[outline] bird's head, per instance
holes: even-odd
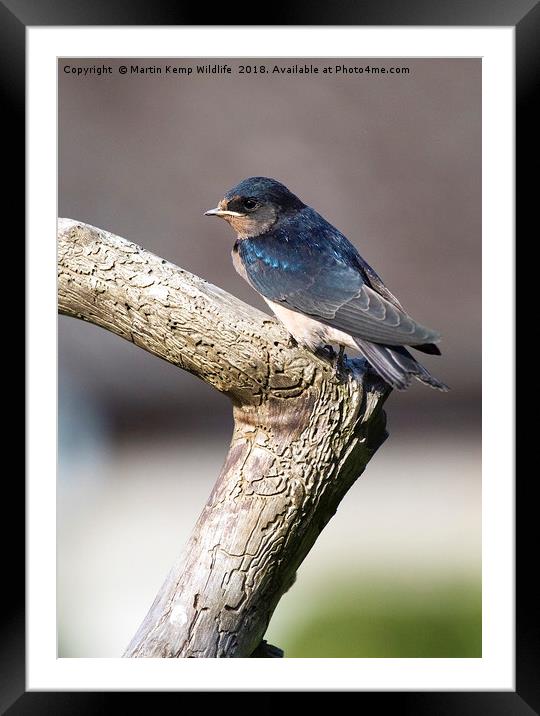
[[[273,179],[264,177],[251,177],[244,180],[227,192],[216,208],[204,213],[208,216],[217,216],[226,220],[236,232],[240,238],[247,238],[256,236],[266,232],[282,218],[302,209],[305,205],[282,184]]]

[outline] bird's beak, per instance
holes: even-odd
[[[243,214],[233,211],[228,210],[224,210],[218,207],[205,211],[205,216],[216,216],[220,217],[229,216],[241,217]]]

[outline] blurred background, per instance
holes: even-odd
[[[416,383],[407,393],[393,393],[386,405],[390,436],[354,486],[299,570],[297,581],[278,606],[265,637],[293,657],[480,657],[481,645],[481,61],[473,59],[307,60],[316,65],[338,64],[410,67],[409,74],[313,75],[119,75],[120,64],[195,66],[203,60],[98,59],[59,59],[59,216],[81,220],[116,233],[204,278],[267,312],[265,304],[234,271],[229,255],[234,237],[225,223],[202,215],[242,178],[260,174],[280,180],[346,234],[415,318],[443,332],[443,357],[422,356],[422,361],[453,389],[446,395]],[[225,457],[233,426],[228,400],[197,379],[92,325],[60,316],[58,325],[59,433],[58,511],[58,617],[59,657],[119,657],[139,625],[196,521]],[[63,68],[111,65],[112,75],[76,77]],[[268,66],[298,64],[296,60],[264,60]],[[205,60],[226,63],[236,69],[238,60]]]

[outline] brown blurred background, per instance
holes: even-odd
[[[278,178],[346,234],[415,318],[443,332],[443,358],[421,356],[426,365],[453,389],[446,395],[416,384],[406,393],[394,393],[386,403],[390,437],[352,490],[300,570],[297,582],[278,607],[267,636],[293,656],[479,656],[480,644],[481,211],[481,61],[472,59],[308,60],[309,65],[409,66],[410,74],[312,75],[120,75],[120,64],[193,66],[206,63],[293,65],[299,60],[99,60],[59,60],[59,215],[85,221],[129,239],[266,311],[266,306],[233,269],[229,256],[234,237],[225,223],[202,216],[233,185],[251,174]],[[232,424],[228,401],[207,385],[95,326],[60,317],[59,326],[58,616],[60,656],[118,656],[133,634],[199,514],[226,452]],[[64,72],[64,65],[85,67],[104,64],[113,67],[112,75],[78,77]]]

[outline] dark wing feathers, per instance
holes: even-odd
[[[379,277],[362,259],[347,239],[313,210],[307,207],[269,233],[240,241],[238,248],[249,281],[256,290],[270,300],[281,303],[290,309],[313,317],[323,323],[354,336],[378,343],[404,345],[433,343],[439,340],[438,334],[414,321],[402,308],[398,301],[386,288]]]
[[[401,309],[398,308],[379,295],[367,285],[362,285],[358,296],[349,300],[338,309],[329,324],[336,328],[352,335],[361,337],[379,343],[412,345],[433,342],[440,338],[437,334],[417,323]]]
[[[402,346],[386,346],[376,344],[356,338],[356,343],[360,352],[375,369],[382,378],[394,388],[402,391],[408,387],[413,377],[422,382],[444,392],[448,391],[448,387],[429,373],[427,369],[415,360],[413,356]]]
[[[375,271],[372,267],[359,256],[359,258],[362,270],[368,280],[369,284],[384,298],[403,312],[404,310],[397,298],[393,295],[383,282],[379,275]]]
[[[441,355],[441,352],[437,345],[432,343],[423,344],[419,345],[415,344],[413,347],[417,350],[427,354],[436,355]]]

